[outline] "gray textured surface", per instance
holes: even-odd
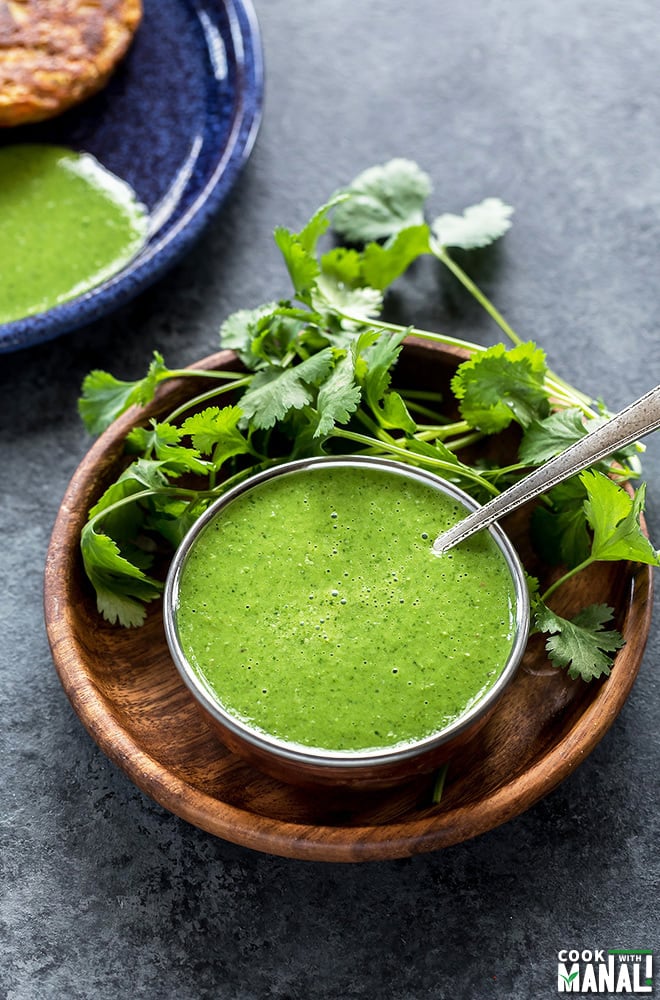
[[[265,120],[253,157],[231,201],[191,255],[163,283],[106,321],[47,345],[0,359],[2,454],[0,648],[2,715],[2,850],[0,996],[12,1000],[160,998],[238,1000],[464,1000],[542,998],[556,995],[556,950],[561,947],[659,947],[657,909],[660,632],[657,613],[638,682],[613,729],[572,777],[528,813],[473,842],[404,862],[330,866],[271,858],[214,839],[172,816],[140,793],[96,748],[72,712],[53,671],[42,621],[42,571],[50,530],[69,477],[89,446],[74,408],[81,378],[91,367],[106,367],[127,378],[140,374],[156,346],[171,365],[187,363],[215,349],[217,328],[227,312],[281,295],[286,282],[270,234],[277,223],[298,227],[330,191],[365,167],[399,154],[417,159],[434,177],[433,211],[454,211],[494,193],[516,206],[515,225],[479,277],[520,334],[540,340],[556,370],[617,408],[659,381],[660,99],[658,68],[660,9],[654,0],[489,0],[484,2],[360,0],[264,0],[258,5],[268,66]],[[406,288],[396,307],[424,324],[491,342],[496,334],[477,310],[450,286],[434,299],[435,277],[424,272],[416,289]],[[660,534],[660,439],[648,443],[649,524],[657,544]]]

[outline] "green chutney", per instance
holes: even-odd
[[[25,144],[0,148],[0,323],[9,322],[45,311],[88,291],[116,273],[137,254],[146,241],[148,224],[147,210],[138,202],[131,187],[106,169],[91,154],[74,152],[58,146]]]
[[[361,751],[409,744],[438,732],[465,713],[495,684],[512,649],[515,629],[515,587],[505,558],[488,532],[481,532],[442,557],[431,552],[434,537],[466,514],[462,504],[431,486],[386,470],[363,467],[319,466],[272,478],[236,498],[200,531],[182,566],[175,616],[181,648],[205,687],[230,715],[282,741],[329,751]]]

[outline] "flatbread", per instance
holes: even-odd
[[[14,126],[43,120],[54,116],[94,94],[106,84],[116,66],[127,52],[142,17],[142,0],[0,0],[0,126]]]

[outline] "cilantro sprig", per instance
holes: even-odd
[[[582,513],[586,524],[587,552],[581,560],[556,579],[541,596],[536,580],[530,587],[533,623],[536,630],[549,635],[546,646],[549,657],[556,666],[566,668],[570,677],[587,680],[609,674],[612,663],[611,654],[624,644],[617,630],[604,630],[603,625],[613,619],[613,609],[601,604],[591,605],[582,610],[570,621],[554,613],[546,603],[554,592],[571,578],[595,562],[629,560],[653,566],[660,565],[660,556],[643,532],[641,524],[646,485],[642,483],[632,496],[612,479],[595,469],[590,469],[576,477],[585,494],[582,504]]]
[[[143,407],[153,400],[162,382],[174,378],[203,379],[203,388],[163,418],[138,424],[126,435],[126,468],[92,508],[81,536],[82,563],[96,593],[99,612],[109,621],[135,627],[143,622],[147,604],[160,596],[165,564],[189,527],[214,498],[239,479],[269,465],[291,458],[350,452],[393,457],[434,471],[484,501],[588,432],[607,416],[606,408],[549,370],[542,347],[520,338],[457,261],[452,251],[459,248],[468,261],[471,250],[489,245],[509,231],[513,208],[491,196],[457,214],[446,212],[429,221],[426,206],[432,191],[431,179],[411,160],[397,159],[365,171],[321,206],[298,233],[279,225],[273,234],[291,285],[283,299],[236,311],[220,328],[221,345],[234,350],[245,367],[242,372],[169,369],[156,351],[144,377],[130,383],[98,370],[85,378],[78,409],[88,430],[97,435],[130,406]],[[530,576],[533,630],[545,634],[548,654],[553,664],[586,681],[608,674],[622,637],[612,628],[613,610],[601,604],[582,608],[569,622],[549,606],[555,590],[596,561],[626,559],[658,566],[660,559],[641,529],[644,485],[631,496],[620,484],[639,475],[639,446],[633,446],[548,493],[534,513],[533,528],[538,550],[547,564],[562,562],[565,570],[543,594]],[[480,303],[508,341],[487,347],[440,333],[391,323],[383,317],[388,289],[422,256],[438,259]],[[452,400],[436,392],[396,384],[397,361],[407,334],[469,351],[451,383]],[[518,427],[519,453],[507,466],[468,461],[466,447],[502,433],[512,425]],[[332,230],[338,243],[326,245]]]

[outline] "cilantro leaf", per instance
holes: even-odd
[[[250,348],[253,355],[257,362],[255,368],[263,362],[270,363],[280,363],[293,350],[297,350],[297,342],[302,332],[310,320],[321,320],[306,311],[305,319],[301,318],[299,310],[279,307],[275,312],[262,318],[257,325],[257,331]]]
[[[90,517],[94,517],[127,496],[147,490],[157,491],[167,484],[167,479],[164,471],[167,467],[167,463],[163,461],[144,458],[139,458],[134,461],[122,472],[118,478],[102,495],[96,503],[90,510]]]
[[[532,535],[535,548],[544,561],[553,566],[562,562],[571,567],[579,566],[589,556],[591,549],[591,541],[584,506],[586,491],[578,476],[574,476],[569,480],[553,488],[545,497],[550,506],[540,505],[535,508],[531,518]]]
[[[359,174],[342,192],[348,197],[335,207],[333,217],[333,229],[350,242],[366,242],[388,237],[410,226],[422,225],[424,218],[424,204],[431,191],[430,178],[412,160],[396,158],[383,165],[370,168]]]
[[[138,567],[123,557],[116,542],[106,534],[97,532],[91,520],[84,527],[81,534],[81,553],[86,573],[96,592],[98,610],[107,621],[129,627],[141,625],[145,617],[144,602],[148,602],[159,596],[162,590],[162,583],[149,577]]]
[[[245,418],[256,428],[268,429],[284,418],[291,409],[299,409],[311,402],[312,396],[308,386],[321,381],[333,367],[334,353],[332,348],[325,348],[306,360],[294,366],[284,369],[273,365],[256,373],[251,384],[242,397],[240,405]]]
[[[362,269],[366,285],[382,290],[386,288],[409,267],[412,262],[422,255],[430,253],[429,230],[425,223],[400,230],[393,239],[384,246],[375,242],[369,243],[364,249]]]
[[[237,455],[252,453],[252,446],[237,427],[243,416],[243,410],[237,405],[221,407],[213,406],[208,408],[187,418],[182,425],[182,434],[189,435],[195,448],[203,454],[212,454],[212,466],[218,470],[226,460]]]
[[[162,356],[159,352],[155,351],[146,376],[142,379],[134,381],[121,380],[102,370],[92,370],[84,379],[82,385],[82,394],[78,402],[79,413],[87,430],[94,435],[100,434],[119,416],[133,404],[145,405],[153,399],[158,382],[169,373]]]
[[[444,214],[436,218],[432,224],[433,235],[440,246],[456,247],[468,250],[487,246],[502,236],[511,226],[510,217],[514,210],[498,198],[490,197],[473,206],[467,207],[462,215]]]
[[[300,242],[298,235],[281,226],[275,229],[274,234],[275,241],[282,254],[290,276],[296,295],[301,301],[309,303],[311,291],[320,272],[320,266],[315,256]]]
[[[359,376],[363,384],[367,401],[373,410],[377,410],[379,404],[389,387],[392,376],[392,369],[402,349],[403,334],[381,334],[377,340],[362,351],[362,356],[367,364],[362,368],[358,367]]]
[[[118,480],[118,484],[132,482],[137,483],[140,489],[157,490],[167,483],[166,474],[169,470],[168,463],[164,461],[145,458],[140,457],[136,460],[122,472]]]
[[[189,529],[212,501],[212,497],[194,497],[190,499],[180,499],[162,495],[151,498],[151,503],[154,509],[148,513],[145,519],[145,526],[149,531],[158,533],[174,550],[180,543]]]
[[[321,206],[314,214],[299,233],[295,234],[295,237],[302,247],[309,253],[314,253],[319,239],[327,230],[329,226],[329,219],[328,212],[335,202],[333,198],[331,201]]]
[[[257,335],[259,322],[264,318],[272,315],[278,308],[278,302],[269,302],[251,309],[243,309],[235,311],[223,322],[220,328],[220,336],[221,346],[235,351],[246,366],[251,369],[257,367],[260,360],[252,351],[252,342]]]
[[[354,288],[363,283],[362,266],[362,254],[356,249],[339,246],[332,249],[323,254],[321,258],[321,267],[322,273],[348,288]]]
[[[571,620],[558,616],[540,601],[535,608],[535,624],[539,631],[550,634],[545,645],[552,663],[561,668],[567,669],[570,677],[587,681],[610,673],[612,662],[610,654],[622,647],[625,643],[617,630],[604,630],[603,625],[612,619],[612,609],[602,604],[591,605],[580,612]]]
[[[594,535],[591,556],[594,561],[630,560],[656,566],[660,565],[660,556],[643,533],[640,522],[645,496],[645,484],[641,485],[632,497],[612,480],[598,471],[588,470],[581,474],[580,478],[587,491],[588,497],[585,503],[585,512]]]
[[[456,455],[440,440],[429,442],[415,438],[410,438],[406,440],[406,449],[414,454],[419,456],[450,463],[456,466],[457,472],[463,467]]]
[[[582,412],[577,408],[570,408],[556,412],[541,420],[536,420],[530,424],[522,438],[519,449],[519,457],[521,462],[535,465],[542,464],[561,452],[588,433],[589,428],[585,425]]]
[[[525,578],[530,600],[530,607],[533,615],[535,610],[535,609],[540,600],[540,583],[537,577],[525,571]]]
[[[501,343],[477,354],[460,365],[451,383],[453,391],[460,402],[461,415],[473,427],[485,433],[496,433],[504,429],[515,419],[525,429],[536,419],[543,418],[548,414],[549,406],[544,384],[546,370],[545,353],[530,341],[507,350]]]
[[[200,459],[199,451],[185,447],[179,443],[183,432],[172,424],[151,419],[149,428],[135,427],[128,434],[126,440],[127,450],[137,452],[144,456],[153,455],[162,462],[166,463],[169,474],[174,475],[190,472],[205,475],[208,471],[206,464]]]
[[[533,422],[524,434],[520,445],[519,456],[521,461],[527,464],[542,464],[606,422],[608,418],[604,416],[594,416],[585,420],[583,412],[577,406],[554,412],[544,419]],[[624,466],[634,465],[637,457],[637,445],[633,444],[611,454],[611,458],[604,461],[603,466],[605,472],[612,459]]]
[[[355,379],[353,359],[348,354],[336,364],[330,375],[322,385],[317,396],[316,406],[319,416],[318,424],[314,433],[314,437],[321,437],[327,435],[332,429],[336,422],[343,423],[347,422],[359,405],[361,397],[361,390]]]
[[[404,334],[381,334],[375,341],[370,342],[371,338],[363,339],[364,347],[356,363],[356,373],[358,380],[363,387],[367,402],[377,419],[380,426],[389,429],[401,429],[410,434],[416,433],[417,426],[400,394],[389,389],[392,376],[392,370],[401,351]]]
[[[382,305],[382,295],[379,290],[367,287],[350,288],[327,274],[320,274],[311,295],[311,304],[316,311],[327,319],[337,313],[341,314],[348,313],[357,320],[364,322],[378,315]],[[353,324],[346,320],[341,323],[346,328],[351,328]]]
[[[319,239],[327,229],[329,224],[328,214],[330,209],[341,204],[344,196],[340,193],[319,208],[300,232],[295,233],[282,226],[275,227],[274,235],[275,241],[283,256],[297,296],[302,301],[309,304],[311,291],[320,272],[320,266],[316,256],[316,247]]]
[[[373,409],[381,426],[387,429],[400,429],[409,434],[414,434],[417,430],[417,423],[412,417],[403,399],[399,393],[391,390],[385,393],[379,405]]]

